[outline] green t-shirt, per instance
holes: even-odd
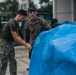
[[[14,19],[10,20],[7,24],[6,23],[2,31],[1,38],[3,38],[10,42],[14,41],[13,37],[11,33],[11,31],[14,31],[18,33],[19,35],[19,28],[18,23],[14,20],[16,19]]]

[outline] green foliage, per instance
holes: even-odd
[[[52,14],[53,10],[52,12],[52,2],[48,2],[43,5],[41,5],[41,6],[38,10],[38,12],[47,13]]]
[[[40,4],[47,3],[51,0],[39,0],[39,2]]]
[[[18,4],[17,0],[4,0],[4,2],[1,2],[0,5],[0,11],[3,13],[0,13],[2,15],[15,15],[18,9]],[[34,0],[29,0],[29,7],[33,7],[38,13],[48,13],[52,14],[52,2],[49,1],[51,0],[39,0],[40,6],[42,7],[38,8],[37,5],[32,1]]]
[[[15,0],[4,0],[4,2],[1,2],[0,5],[0,9],[2,13],[2,14],[7,15],[9,15],[10,13],[10,15],[14,14],[15,15],[18,9],[18,2]]]
[[[29,0],[29,7],[33,7],[38,13],[47,13],[52,14],[52,1],[48,0],[39,0],[39,3],[41,7],[39,8],[38,9],[37,4],[36,6],[32,0]]]
[[[17,0],[13,0],[12,2],[11,0],[11,7],[10,5],[9,10],[13,13],[11,14],[15,15],[18,9],[18,2],[15,1]]]
[[[36,10],[37,10],[37,6],[35,5],[33,1],[29,0],[29,7],[31,7],[35,9]]]

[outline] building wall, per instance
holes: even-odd
[[[53,18],[57,18],[59,22],[68,21],[74,21],[74,17],[75,19],[74,14],[74,0],[53,0]],[[75,2],[76,2],[76,1],[75,0]],[[76,16],[76,15],[75,14],[75,16]]]
[[[19,3],[18,8],[19,9],[28,9],[29,7],[29,0],[18,0]]]

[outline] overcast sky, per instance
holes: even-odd
[[[40,7],[40,5],[38,5],[39,1],[40,0],[33,0],[35,4],[37,4],[38,7]],[[51,1],[53,0],[49,0]]]
[[[1,3],[3,0],[0,0]]]

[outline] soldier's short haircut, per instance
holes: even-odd
[[[35,9],[31,7],[32,8],[28,8],[28,14],[29,12],[32,13],[32,12],[36,13]]]
[[[19,10],[18,10],[17,14],[22,14],[20,15],[26,16],[27,14],[27,12],[25,10],[21,9]]]

